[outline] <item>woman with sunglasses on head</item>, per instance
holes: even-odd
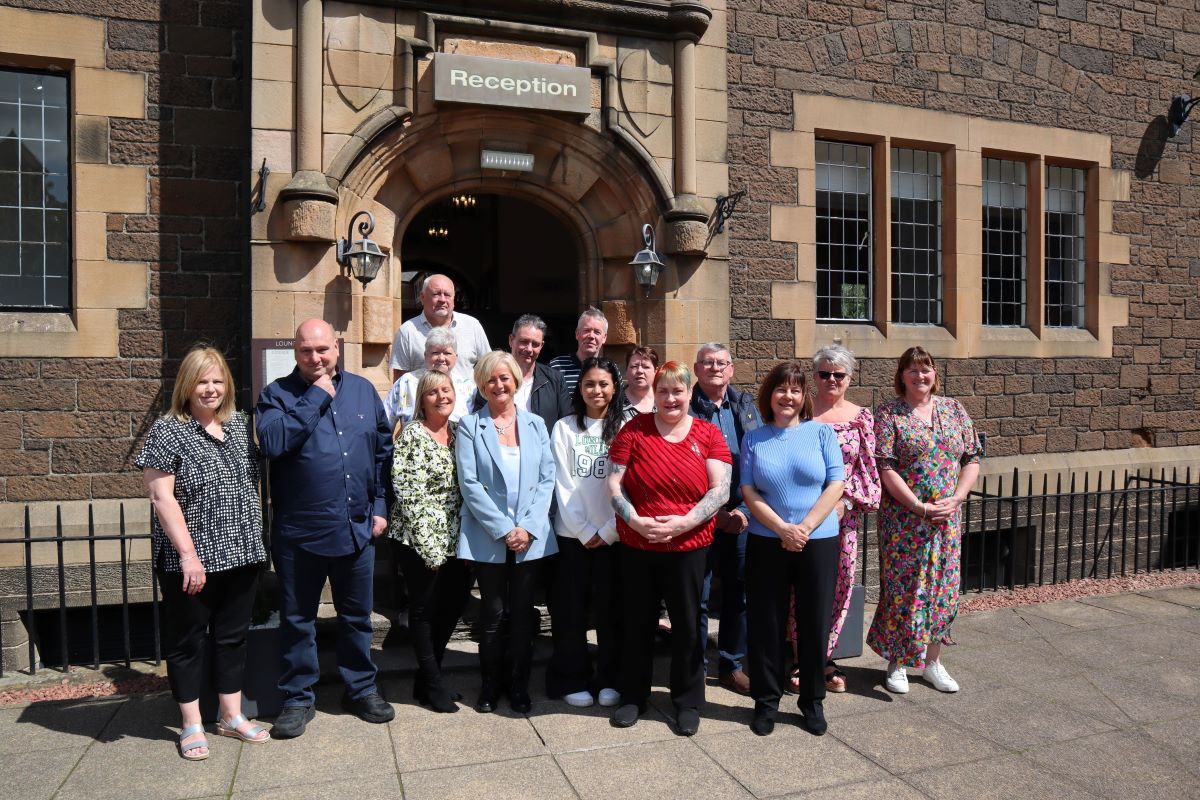
[[[941,646],[956,615],[960,582],[961,508],[978,476],[981,446],[971,419],[959,401],[937,395],[940,381],[934,358],[923,348],[915,345],[900,356],[894,379],[895,398],[879,405],[875,410],[876,458],[884,490],[879,516],[880,568],[880,598],[865,642],[888,662],[886,689],[900,695],[909,691],[906,667],[923,668],[925,680],[942,692],[957,692],[959,687],[939,660]]]
[[[831,660],[850,607],[851,592],[855,583],[859,529],[864,524],[867,512],[878,508],[881,494],[880,481],[874,458],[874,421],[871,411],[848,400],[846,396],[858,363],[852,353],[841,345],[833,344],[821,348],[813,356],[814,377],[813,420],[830,425],[837,436],[845,467],[843,495],[836,509],[840,519],[839,528],[840,554],[826,658],[825,679],[827,691],[838,693],[846,691],[845,677]],[[795,642],[795,621],[789,616],[789,639]],[[793,691],[798,687],[798,675],[792,674]]]
[[[619,606],[618,533],[607,487],[608,448],[624,423],[618,366],[607,358],[593,357],[582,361],[580,378],[572,395],[573,414],[557,421],[550,437],[556,465],[555,495],[557,502],[555,529],[560,551],[553,591],[552,626],[554,649],[546,677],[548,697],[562,697],[570,706],[587,707],[598,701],[601,706],[612,707],[618,703]],[[595,620],[598,647],[595,673],[590,662],[587,638],[589,607]]]

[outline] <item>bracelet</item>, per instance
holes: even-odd
[[[190,561],[198,559],[197,558],[196,554],[192,554],[187,556],[182,556],[179,560],[181,565]]]

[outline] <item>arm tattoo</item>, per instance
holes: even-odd
[[[620,488],[620,494],[616,495],[611,498],[611,504],[617,515],[628,524],[635,512],[633,507],[623,486],[618,484]],[[611,474],[619,480],[627,468],[625,465],[617,464],[610,464]]]
[[[715,487],[709,489],[689,514],[698,525],[706,521],[717,513],[729,499],[732,470],[732,464],[722,464],[721,474]]]

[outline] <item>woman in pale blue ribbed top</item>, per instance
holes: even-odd
[[[800,523],[814,506],[828,481],[844,481],[844,464],[837,436],[830,425],[803,419],[796,425],[787,428],[765,425],[746,434],[741,447],[742,467],[741,477],[744,484],[752,486],[777,515],[790,524]],[[837,514],[829,514],[809,536],[809,540],[837,537],[839,532]],[[749,534],[777,538],[777,534],[753,516],[748,527]]]

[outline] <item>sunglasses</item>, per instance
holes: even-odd
[[[817,375],[820,379],[825,380],[832,378],[839,382],[844,380],[848,377],[848,373],[844,372],[834,372],[821,370],[817,370]]]

